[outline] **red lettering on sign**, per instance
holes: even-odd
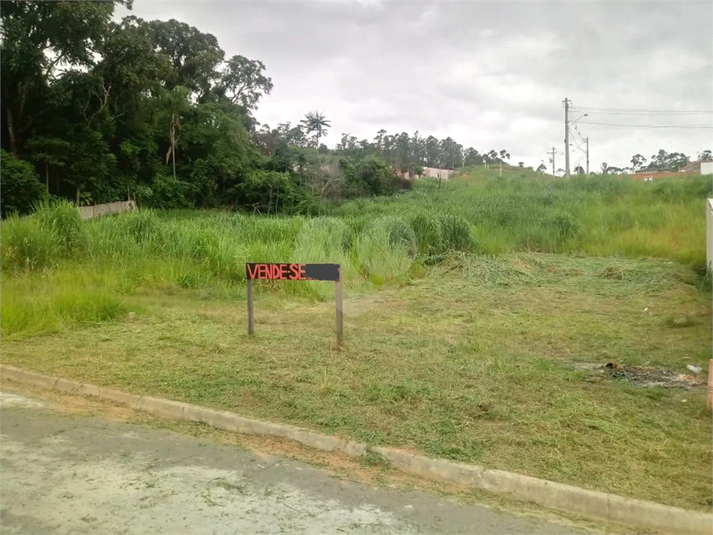
[[[251,271],[251,266],[249,265],[247,265],[248,274],[248,278],[253,279],[255,278],[258,270],[259,266],[253,266],[253,268]]]
[[[302,264],[292,263],[250,263],[246,265],[246,275],[248,279],[253,280],[318,280],[339,280],[339,266],[332,264]],[[310,270],[310,277],[305,273]]]

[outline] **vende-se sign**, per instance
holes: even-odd
[[[340,280],[340,266],[337,264],[308,264],[286,263],[246,263],[246,276],[248,280],[289,280],[287,281],[299,280],[333,281],[336,282]]]
[[[337,336],[337,344],[342,345],[343,337],[342,293],[341,276],[341,269],[339,264],[310,264],[288,263],[246,263],[248,324],[248,335],[254,335],[253,288],[253,280],[274,280],[295,281],[299,280],[310,281],[335,281],[335,301]]]

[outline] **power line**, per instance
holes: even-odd
[[[713,129],[713,125],[656,125],[634,124],[605,123],[593,122],[579,122],[579,124],[584,124],[604,126],[634,127],[635,128],[673,128],[696,129]]]
[[[666,114],[677,115],[700,114],[713,114],[713,110],[653,110],[635,109],[613,108],[604,108],[580,106],[577,106],[572,109],[579,111],[606,114]]]
[[[689,116],[693,115],[698,116],[713,115],[713,112],[695,111],[665,112],[657,112],[633,111],[629,112],[617,111],[609,111],[593,110],[578,108],[576,108],[572,111],[586,113],[594,115],[635,116]]]

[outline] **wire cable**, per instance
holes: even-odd
[[[604,108],[579,106],[570,108],[574,111],[589,113],[608,114],[619,114],[623,115],[640,114],[644,114],[655,115],[659,114],[664,115],[699,115],[713,115],[713,110],[656,110]]]
[[[666,125],[657,125],[635,124],[606,123],[592,122],[581,122],[578,124],[585,124],[603,126],[628,127],[641,128],[672,128],[695,129],[713,129],[713,124],[709,125],[682,125],[678,124]]]

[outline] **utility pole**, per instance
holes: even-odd
[[[556,151],[555,147],[553,147],[552,152],[552,175],[555,176],[556,176],[555,171],[555,157]]]
[[[565,171],[566,177],[570,178],[570,170],[569,147],[569,119],[568,115],[569,111],[569,102],[568,98],[564,98],[565,112]]]
[[[589,175],[589,138],[587,137],[585,141],[586,141],[586,174]]]

